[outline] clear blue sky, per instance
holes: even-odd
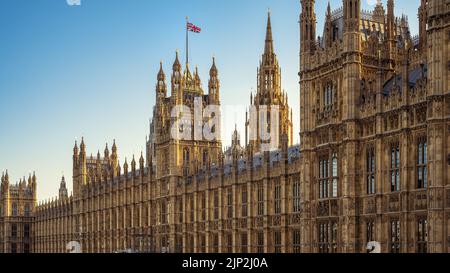
[[[96,154],[99,148],[102,153],[106,143],[116,139],[121,162],[144,149],[155,98],[154,87],[160,59],[164,61],[164,67],[168,75],[177,48],[184,57],[185,17],[189,16],[192,22],[202,27],[203,33],[191,37],[191,63],[198,65],[205,90],[212,55],[216,56],[221,82],[222,105],[248,105],[250,90],[256,86],[256,70],[263,47],[267,10],[271,9],[275,47],[282,70],[282,85],[289,95],[289,103],[294,109],[294,129],[298,140],[298,108],[299,102],[298,73],[299,35],[298,18],[300,11],[300,0],[178,0],[160,1],[138,0],[81,0],[81,6],[68,6],[65,0],[2,0],[0,12],[0,170],[8,169],[13,182],[35,169],[38,179],[38,196],[40,200],[55,196],[63,173],[71,189],[72,163],[72,150],[75,139],[85,137],[88,153]],[[409,15],[413,33],[417,33],[417,11],[419,0],[397,0],[397,12]],[[319,34],[321,34],[327,1],[316,1]],[[239,112],[227,117],[243,132],[243,113]],[[223,132],[224,145],[228,145],[231,132]],[[341,6],[341,0],[332,0],[332,9]],[[363,8],[371,8],[370,4],[376,0],[368,0],[363,3]]]

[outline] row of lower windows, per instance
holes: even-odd
[[[335,152],[331,156],[327,155],[319,157],[318,180],[318,195],[319,199],[335,198],[338,197],[338,185],[339,181],[338,172],[338,158]],[[427,137],[422,137],[418,139],[417,146],[417,157],[416,167],[417,181],[416,185],[418,189],[424,189],[428,188],[428,168]],[[396,142],[391,144],[389,154],[389,170],[390,188],[391,192],[396,192],[401,190],[401,166],[400,143]],[[368,195],[374,195],[377,191],[375,182],[376,180],[376,156],[374,147],[367,148],[366,157],[365,171],[366,191]]]
[[[20,249],[19,248],[19,244],[15,243],[11,243],[10,248],[10,252],[14,254],[15,253],[19,253]],[[30,253],[30,245],[29,243],[25,243],[22,245],[22,249],[23,253]]]
[[[28,217],[31,216],[31,209],[29,204],[26,204],[23,209],[23,215],[22,214],[19,210],[19,207],[17,203],[15,202],[14,201],[11,205],[11,208],[10,215],[14,217],[18,216],[22,216]],[[6,215],[7,214],[6,210],[5,208],[4,210],[2,205],[0,205],[0,216]]]
[[[417,253],[427,253],[428,233],[428,222],[426,218],[422,218],[417,221],[416,225],[417,229],[416,233]],[[390,238],[389,245],[391,253],[399,253],[400,251],[401,227],[399,219],[394,219],[390,221],[389,232]],[[367,221],[366,224],[366,241],[369,242],[376,241],[375,236],[375,223],[372,221]]]
[[[11,227],[11,237],[13,238],[17,238],[18,236],[18,225],[16,224],[12,224]],[[29,238],[30,236],[30,225],[28,224],[24,224],[23,227],[23,237],[25,238]]]
[[[336,253],[338,250],[338,225],[336,221],[327,222],[322,222],[318,224],[318,245],[320,253]],[[426,219],[419,219],[416,224],[417,226],[416,238],[417,250],[418,253],[427,253],[428,233],[428,223]],[[389,243],[389,249],[391,253],[399,253],[401,244],[400,240],[401,236],[401,230],[400,221],[396,219],[390,221],[389,234],[390,238]],[[373,221],[368,221],[366,224],[366,243],[375,241],[375,225]]]
[[[294,253],[300,253],[301,247],[300,229],[296,229],[292,231],[291,250]],[[239,234],[238,243],[239,252],[245,253],[249,253],[248,232],[243,232]],[[273,249],[275,253],[281,253],[283,245],[281,231],[275,231],[272,236],[273,242]],[[260,231],[256,233],[256,253],[265,253],[265,237],[264,232]],[[233,247],[232,234],[227,232],[224,237],[224,251],[228,253],[233,253]],[[214,254],[219,252],[219,235],[214,233],[211,237],[211,250]],[[206,235],[202,235],[198,237],[199,251],[205,253],[206,251]],[[186,250],[188,252],[194,252],[194,235],[188,235],[186,242],[188,246]],[[176,236],[176,252],[182,252],[183,247],[182,236]],[[167,246],[167,238],[163,237],[161,240],[161,246],[163,247]]]
[[[428,186],[428,170],[427,163],[428,165],[427,152],[427,140],[425,136],[418,139],[417,146],[417,157],[416,169],[417,173],[416,186],[419,189],[426,189]],[[400,170],[401,155],[400,154],[400,144],[397,142],[390,145],[390,164],[389,168],[390,182],[390,188],[392,192],[400,191],[401,187]],[[376,164],[376,160],[374,148],[373,147],[368,149],[366,156],[366,182],[367,194],[375,194],[376,192],[375,182]]]

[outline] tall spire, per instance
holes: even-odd
[[[265,47],[264,54],[273,54],[274,52],[273,41],[271,23],[271,14],[269,10],[268,12],[268,16],[266,32]]]

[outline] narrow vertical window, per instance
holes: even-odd
[[[418,140],[418,144],[417,167],[417,188],[420,189],[426,189],[428,186],[428,170],[427,166],[428,162],[427,157],[427,141],[426,137],[423,137]]]
[[[281,231],[278,230],[274,232],[274,252],[277,253],[281,253],[282,251],[282,238]]]
[[[183,203],[182,199],[179,199],[178,202],[178,214],[179,218],[178,221],[181,225],[183,222]]]
[[[201,196],[201,209],[202,221],[206,221],[206,193],[202,193]]]
[[[390,169],[391,189],[392,192],[400,191],[400,147],[398,142],[392,144],[391,147]]]
[[[226,238],[227,244],[227,252],[229,253],[233,253],[233,244],[232,233],[227,233],[226,237],[227,239]]]
[[[329,198],[329,162],[328,157],[322,157],[319,162],[319,199],[324,199]]]
[[[376,172],[375,163],[375,155],[374,148],[370,148],[367,153],[366,158],[366,183],[367,193],[368,195],[372,195],[376,193],[375,184],[375,170]]]
[[[293,231],[293,253],[300,253],[301,251],[301,244],[300,229],[296,229],[294,230]]]
[[[257,236],[257,252],[260,253],[264,253],[264,232],[262,231],[258,231]]]
[[[214,220],[218,220],[219,218],[219,195],[218,190],[215,190],[214,195]]]
[[[248,251],[248,241],[247,234],[246,232],[242,232],[241,235],[241,253],[247,253]]]
[[[390,229],[391,241],[390,243],[391,253],[399,253],[400,251],[400,221],[398,220],[392,220],[390,224]]]
[[[233,217],[233,201],[232,188],[229,188],[227,194],[227,213],[228,219],[234,218]]]
[[[281,184],[279,180],[278,179],[275,183],[274,190],[274,210],[275,214],[280,214],[281,212]]]
[[[329,239],[330,229],[330,224],[327,222],[322,222],[318,224],[318,229],[319,249],[319,253],[329,253],[330,251]]]
[[[417,236],[417,253],[427,253],[428,233],[428,224],[427,219],[419,219],[417,225],[418,225]]]
[[[257,196],[258,212],[258,216],[263,216],[264,214],[264,189],[263,184],[264,183],[260,182],[257,187]]]
[[[194,196],[193,193],[190,197],[190,221],[192,224],[195,220],[195,211]]]
[[[242,204],[241,207],[241,217],[246,217],[248,216],[247,201],[247,187],[245,184],[242,188],[241,199]]]
[[[331,191],[331,197],[334,198],[338,197],[338,160],[337,155],[335,152],[332,157],[332,173]]]
[[[330,249],[331,253],[337,253],[338,241],[338,225],[336,222],[332,222],[331,225],[331,231]]]
[[[294,177],[293,186],[292,185],[293,199],[293,212],[298,213],[296,212],[300,212],[300,184],[299,177]]]
[[[375,236],[374,235],[374,222],[370,220],[366,222],[366,243],[368,243],[374,241]]]

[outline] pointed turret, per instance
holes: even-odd
[[[215,59],[213,56],[212,65],[209,73],[210,77],[208,85],[209,93],[210,104],[216,104],[216,105],[220,104],[220,82],[218,78],[218,70],[216,66]]]
[[[165,74],[163,70],[163,64],[161,60],[160,65],[160,69],[157,76],[156,95],[158,101],[167,97],[167,89],[165,79],[166,79]]]
[[[77,156],[78,158],[79,151],[77,143],[77,141],[75,141],[75,146],[74,144],[73,152],[74,156]]]
[[[176,57],[175,61],[173,65],[173,70],[171,80],[171,86],[172,90],[171,95],[173,100],[176,100],[177,103],[180,104],[182,103],[183,95],[183,80],[181,66],[178,55],[178,50],[176,53]]]
[[[5,178],[5,184],[9,184],[9,179],[8,170],[6,170],[5,176],[4,180]]]
[[[173,72],[177,72],[175,71],[181,72],[181,64],[179,60],[179,54],[177,49],[176,53],[176,57],[173,65]]]
[[[112,155],[117,155],[117,147],[115,139],[113,141],[112,151]]]
[[[268,54],[274,54],[274,50],[272,33],[271,20],[271,14],[269,10],[268,15],[266,31],[265,47],[264,54],[270,55]]]
[[[136,164],[135,157],[133,154],[133,158],[131,164],[131,170],[133,174],[135,173],[136,169]]]
[[[66,198],[68,197],[68,193],[66,185],[65,178],[63,175],[60,183],[59,193],[59,197],[61,200]]]
[[[125,158],[125,162],[123,166],[125,176],[126,175],[128,174],[128,167],[127,158]]]
[[[239,146],[240,146],[240,137],[239,133],[237,129],[237,124],[235,124],[235,128],[232,136],[232,146],[233,148]]]
[[[141,155],[139,161],[140,166],[141,174],[143,173],[145,161],[144,160],[143,153],[141,150]]]
[[[109,159],[109,150],[107,142],[105,147],[104,154],[104,158],[105,160]]]
[[[166,76],[165,75],[163,68],[163,63],[161,60],[160,65],[160,69],[157,76],[157,80],[160,81],[165,81]]]
[[[333,40],[333,27],[332,22],[331,9],[330,2],[328,2],[327,10],[326,14],[325,29],[325,38],[324,36],[325,42],[325,47],[331,47]]]
[[[198,70],[198,66],[195,67],[194,78],[194,84],[196,89],[200,89],[201,87],[201,81]]]
[[[82,140],[80,146],[80,154],[85,156],[86,154],[86,147],[84,141],[84,137],[82,137]]]
[[[117,147],[115,139],[113,141],[112,152],[111,156],[110,156],[112,172],[114,177],[118,175],[118,154]]]

